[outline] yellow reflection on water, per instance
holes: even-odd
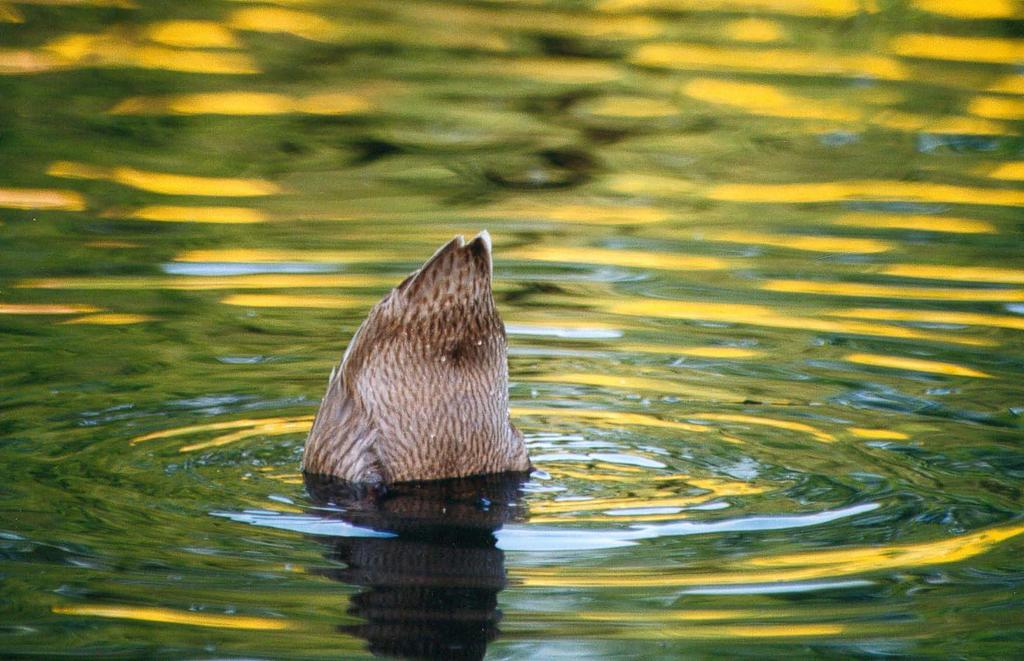
[[[212,177],[140,170],[129,167],[103,167],[67,161],[58,161],[51,164],[47,170],[47,174],[57,177],[106,180],[138,189],[161,194],[175,195],[237,197],[250,197],[272,195],[282,192],[280,187],[273,182],[259,179]]]
[[[182,611],[165,608],[124,605],[96,604],[98,605],[54,605],[51,610],[54,614],[126,619],[140,621],[190,625],[194,626],[250,630],[276,630],[295,629],[296,625],[283,619],[221,614],[192,611]]]
[[[984,221],[959,217],[951,217],[928,215],[912,215],[869,213],[849,213],[841,216],[833,223],[842,226],[863,227],[875,229],[901,229],[951,233],[968,233],[991,234],[997,233],[996,227],[992,224]]]
[[[601,633],[601,638],[606,638],[631,640],[635,639],[647,641],[659,638],[697,640],[705,639],[720,640],[729,640],[739,638],[813,638],[818,637],[883,635],[883,628],[876,626],[869,627],[862,625],[789,623],[785,624],[713,625],[690,626],[681,628],[669,627],[660,627],[655,631],[646,628],[636,629],[630,628]]]
[[[222,206],[199,207],[166,205],[149,205],[122,214],[116,211],[110,211],[103,214],[108,217],[125,217],[143,220],[167,222],[210,223],[221,224],[249,224],[266,222],[269,218],[262,210],[244,207]]]
[[[307,416],[281,417],[250,419],[244,419],[192,425],[157,431],[134,437],[128,442],[132,445],[147,441],[211,431],[219,431],[229,429],[246,428],[269,425],[303,421],[311,424],[313,420],[313,415]]]
[[[698,479],[686,477],[685,481],[692,487],[700,489],[706,493],[683,496],[678,495],[679,486],[668,490],[653,490],[649,495],[640,497],[596,498],[585,500],[551,501],[531,502],[529,522],[533,524],[574,522],[634,522],[676,520],[687,518],[689,514],[684,512],[641,513],[630,510],[648,510],[652,508],[689,508],[726,497],[750,495],[764,493],[767,489],[749,483],[715,478]],[[565,475],[558,467],[544,463],[544,469],[552,474]],[[578,514],[598,511],[602,514]],[[684,476],[673,476],[674,481]],[[583,479],[589,480],[589,475],[583,475]],[[635,474],[630,480],[636,481]]]
[[[646,268],[687,271],[719,270],[728,269],[733,266],[726,260],[714,257],[636,250],[620,250],[584,247],[557,246],[527,246],[506,252],[507,257],[525,260],[565,263],[595,264],[636,268]]]
[[[703,425],[665,420],[651,415],[604,410],[560,408],[541,408],[512,406],[511,415],[532,416],[545,416],[559,418],[580,418],[612,428],[620,428],[632,426],[639,426],[671,429],[692,432],[704,432],[709,431],[708,427]]]
[[[983,96],[973,99],[969,104],[968,109],[971,113],[984,117],[1000,119],[1019,120],[1024,118],[1024,100]]]
[[[1004,19],[1017,17],[1021,16],[1021,6],[1019,1],[1011,0],[913,0],[913,7],[928,12],[956,18],[969,19]]]
[[[716,79],[699,78],[682,85],[681,93],[705,102],[738,108],[755,115],[803,120],[816,120],[846,124],[864,123],[902,131],[925,131],[933,133],[995,135],[1016,135],[1016,131],[1000,123],[974,117],[932,117],[887,109],[880,112],[868,112],[850,104],[803,97],[790,94],[777,85]]]
[[[830,252],[871,254],[885,252],[892,249],[892,245],[881,240],[838,237],[762,233],[738,230],[709,231],[703,236],[708,240],[713,241],[767,246],[814,252]]]
[[[966,37],[938,34],[915,33],[900,35],[894,38],[890,44],[890,51],[899,56],[930,59],[1008,64],[1014,64],[1024,59],[1024,43],[1017,39],[990,37]]]
[[[657,207],[638,205],[627,206],[623,205],[614,206],[608,205],[582,204],[523,205],[517,202],[495,206],[472,213],[481,217],[490,218],[524,220],[539,220],[598,225],[637,225],[659,223],[669,218],[669,213],[665,210]]]
[[[0,207],[7,208],[30,210],[54,210],[81,211],[85,209],[85,200],[82,195],[74,191],[45,189],[34,189],[0,188]]]
[[[373,305],[374,299],[340,296],[283,295],[267,294],[234,294],[221,299],[222,304],[247,307],[268,308],[304,308],[327,309],[345,309]]]
[[[979,378],[992,378],[989,374],[967,367],[953,363],[904,357],[862,353],[852,353],[843,357],[844,361],[870,366],[946,375]]]
[[[926,287],[916,287],[846,282],[833,282],[777,279],[764,282],[760,287],[768,291],[836,296],[868,297],[875,298],[989,302],[1011,302],[1024,301],[1024,290],[1016,289],[982,289]]]
[[[278,7],[252,7],[232,12],[227,19],[227,25],[237,30],[289,34],[311,40],[327,40],[339,33],[339,28],[329,20],[315,13]]]
[[[661,354],[714,359],[749,359],[763,356],[764,352],[747,348],[724,346],[676,347],[667,345],[643,343],[628,343],[616,342],[614,349],[625,354],[633,352],[640,353]]]
[[[578,611],[571,614],[571,621],[575,624],[597,622],[604,624],[594,637],[602,639],[628,640],[637,639],[647,641],[660,639],[711,640],[732,640],[740,638],[782,638],[831,637],[842,636],[845,640],[869,636],[889,639],[901,637],[897,627],[861,623],[851,624],[805,622],[765,623],[761,620],[791,620],[799,617],[817,619],[823,614],[774,606],[769,609],[757,608],[728,610],[722,609],[677,609],[650,611]],[[828,616],[841,618],[850,616],[848,609],[829,609]],[[748,624],[709,624],[709,622],[744,620],[754,623]],[[577,636],[587,639],[590,635],[585,627],[579,629]],[[674,626],[682,623],[686,626]]]
[[[969,204],[1003,206],[1024,206],[1024,191],[1020,190],[988,188],[932,183],[883,180],[852,180],[846,181],[810,183],[756,184],[721,184],[713,187],[706,193],[709,198],[722,201],[764,203],[817,203],[862,200],[891,201],[910,201],[957,204]]]
[[[684,84],[680,90],[683,94],[702,101],[741,108],[751,114],[798,119],[814,119],[843,122],[855,122],[861,120],[861,113],[847,104],[829,101],[820,101],[788,94],[776,85],[764,83],[755,83],[716,79],[698,78]]]
[[[642,45],[627,57],[636,65],[679,70],[703,70],[716,71],[727,70],[817,76],[869,77],[890,80],[906,80],[910,75],[899,61],[889,57],[874,55],[849,55],[820,53],[791,49],[745,48],[683,43],[653,43]]]
[[[19,304],[11,303],[0,303],[0,314],[17,315],[63,315],[99,312],[102,309],[95,306],[83,304],[41,304],[23,303]]]
[[[618,376],[609,374],[571,372],[548,375],[529,376],[528,381],[599,386],[634,391],[644,391],[685,396],[705,400],[714,400],[730,402],[741,402],[745,400],[744,396],[705,386],[691,386],[667,380],[647,377]]]
[[[919,567],[960,561],[986,552],[1001,542],[1024,533],[1024,524],[998,527],[936,541],[902,545],[884,545],[868,547],[807,552],[760,558],[754,557],[741,562],[739,566],[760,567],[770,570],[795,567],[814,571],[821,568],[835,570],[842,574],[887,569]]]
[[[631,12],[641,10],[651,10],[697,12],[737,12],[760,11],[793,16],[841,18],[857,15],[864,11],[876,12],[877,8],[875,0],[864,2],[857,0],[604,0],[597,6],[601,11],[614,12]]]
[[[587,463],[584,470],[574,470],[569,462],[544,462],[544,471],[556,477],[564,477],[582,480],[586,482],[615,482],[627,484],[634,484],[637,477],[635,473],[622,470],[629,467],[604,464],[600,462]]]
[[[997,267],[930,265],[914,264],[892,264],[882,268],[881,273],[888,275],[913,278],[993,283],[1024,284],[1024,269],[1001,268]]]
[[[906,440],[911,437],[907,434],[895,430],[852,427],[846,429],[855,437],[873,440]]]
[[[832,320],[798,316],[774,310],[766,306],[747,304],[734,304],[648,299],[602,301],[602,307],[610,313],[651,318],[661,318],[732,323],[823,332],[831,332],[906,339],[916,339],[979,346],[990,346],[995,343],[983,338],[970,338],[947,334],[934,333],[901,327],[852,321],[837,322]],[[785,281],[769,281],[768,284],[781,283]],[[840,283],[820,283],[825,284],[844,284]]]
[[[239,44],[230,30],[219,23],[213,21],[195,20],[170,20],[151,24],[145,31],[145,35],[149,40],[171,46],[186,48],[238,48]]]
[[[581,500],[549,501],[530,501],[531,522],[538,522],[533,514],[549,514],[637,509],[655,507],[686,507],[722,497],[760,494],[765,492],[766,488],[741,481],[716,478],[694,478],[687,476],[676,475],[670,476],[673,481],[685,481],[687,485],[706,492],[701,494],[682,496],[678,495],[681,486],[674,484],[671,489],[660,488],[652,491],[649,495],[640,497],[628,496]]]
[[[796,612],[787,612],[780,609],[773,609],[769,611],[757,609],[736,609],[732,610],[722,609],[715,610],[709,609],[692,610],[662,610],[650,612],[629,612],[585,611],[572,614],[573,619],[588,621],[615,622],[661,622],[665,623],[679,621],[697,622],[721,620],[733,620],[737,619],[752,620],[764,618],[787,618],[795,616]]]
[[[14,284],[19,288],[42,289],[142,290],[185,290],[192,291],[230,289],[275,289],[353,287],[371,287],[394,284],[393,278],[352,274],[258,274],[237,276],[186,276],[180,277],[116,276],[28,279]]]
[[[847,310],[838,310],[826,313],[831,316],[890,321],[901,321],[934,324],[945,324],[992,327],[1024,330],[1024,316],[986,314],[982,313],[948,311],[942,310],[916,310],[885,308],[855,308]]]
[[[271,263],[276,262],[330,263],[382,262],[397,258],[393,252],[375,250],[304,250],[226,248],[222,249],[206,249],[186,251],[175,256],[174,261],[185,262]]]
[[[987,173],[987,176],[997,179],[1019,181],[1024,181],[1024,161],[1008,161],[1000,164]]]
[[[133,67],[184,72],[218,74],[254,74],[260,71],[251,58],[245,53],[209,51],[168,47],[136,42],[126,33],[115,29],[104,33],[68,35],[49,42],[42,50],[57,57],[56,65],[61,68],[78,67]]]
[[[268,422],[227,434],[221,435],[209,440],[186,445],[179,448],[179,452],[183,453],[204,450],[225,445],[256,436],[266,436],[308,432],[311,425],[307,419],[301,419]]]
[[[292,98],[282,94],[250,92],[215,92],[202,94],[188,94],[166,97],[132,97],[121,101],[109,111],[114,114],[141,114],[152,113],[253,115],[282,114],[292,112],[295,105]]]
[[[367,98],[358,95],[345,92],[324,92],[297,99],[296,104],[296,110],[301,113],[321,115],[345,115],[362,113],[371,110],[373,106]]]
[[[155,318],[147,315],[123,313],[102,313],[100,314],[92,314],[60,322],[66,324],[114,325],[129,325],[151,321]]]
[[[776,21],[757,18],[746,18],[730,22],[725,27],[725,35],[731,40],[754,43],[768,43],[780,41],[785,37],[785,32],[780,24]]]
[[[651,587],[674,587],[704,585],[757,584],[824,579],[883,571],[914,569],[961,561],[985,553],[1001,542],[1024,533],[1024,524],[994,528],[937,541],[902,545],[895,544],[755,557],[729,563],[726,571],[702,571],[671,573],[662,568],[637,568],[617,567],[607,570],[590,567],[578,569],[567,567],[514,567],[509,570],[510,579],[526,587],[621,587],[629,589]]]
[[[295,485],[303,485],[305,482],[301,472],[272,473],[264,472],[263,477],[276,480],[284,484]],[[295,508],[299,511],[303,511],[301,509]],[[273,468],[271,467],[262,467],[265,468]]]
[[[300,471],[281,471],[280,467],[272,466],[260,466],[255,469],[263,477],[278,480],[285,483],[292,484],[304,484],[303,475]]]
[[[295,113],[342,115],[362,113],[372,109],[372,104],[367,98],[351,93],[326,93],[300,98],[277,93],[237,91],[177,95],[162,97],[131,97],[118,102],[109,112],[113,114],[180,114],[184,115],[207,114],[245,116],[288,114]]]
[[[809,424],[773,418],[740,414],[716,413],[695,413],[687,415],[690,419],[726,422],[732,422],[740,424],[757,425],[790,431],[794,431],[808,434],[817,440],[823,442],[832,442],[836,440],[833,435]]]

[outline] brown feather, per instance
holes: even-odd
[[[384,483],[445,478],[530,469],[522,435],[510,424],[508,409],[507,343],[504,327],[495,307],[491,290],[491,257],[489,236],[485,232],[467,243],[459,236],[441,248],[420,268],[374,306],[353,337],[328,386],[305,447],[302,469],[308,473],[333,475],[352,482]]]

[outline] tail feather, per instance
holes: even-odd
[[[490,293],[490,283],[492,271],[491,241],[486,229],[467,243],[462,235],[457,236],[439,249],[421,268],[411,275],[396,288],[397,293],[408,300],[429,300],[472,298]]]
[[[530,466],[521,434],[511,425],[508,413],[507,345],[504,329],[491,293],[492,263],[490,236],[485,230],[467,242],[461,235],[441,247],[426,263],[374,306],[353,336],[323,400],[306,445],[303,467],[308,472],[333,474],[351,481],[382,482],[432,479],[511,470],[527,470]]]

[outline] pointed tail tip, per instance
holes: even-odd
[[[492,251],[492,240],[488,231],[485,228],[470,240],[466,241],[463,234],[457,235],[447,244],[440,249],[439,252],[451,246],[457,249],[467,248],[475,248],[482,246],[489,255]]]
[[[485,247],[487,253],[492,253],[492,241],[491,237],[489,233],[486,229],[482,229],[472,241],[480,241]]]
[[[488,231],[484,229],[477,234],[471,241],[466,244],[466,248],[473,254],[485,261],[489,269],[493,268],[492,257],[492,241]]]

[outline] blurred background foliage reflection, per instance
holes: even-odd
[[[364,621],[382,587],[356,556],[386,547],[316,509],[297,470],[302,444],[328,374],[368,307],[445,240],[487,227],[495,240],[496,296],[510,333],[513,413],[539,470],[462,551],[489,567],[469,577],[484,587],[471,618],[486,630],[463,653],[496,657],[815,654],[1016,657],[1022,648],[1024,292],[1024,4],[1016,0],[486,0],[329,3],[325,1],[0,0],[0,650],[9,654],[108,656],[312,657],[402,652]]]

